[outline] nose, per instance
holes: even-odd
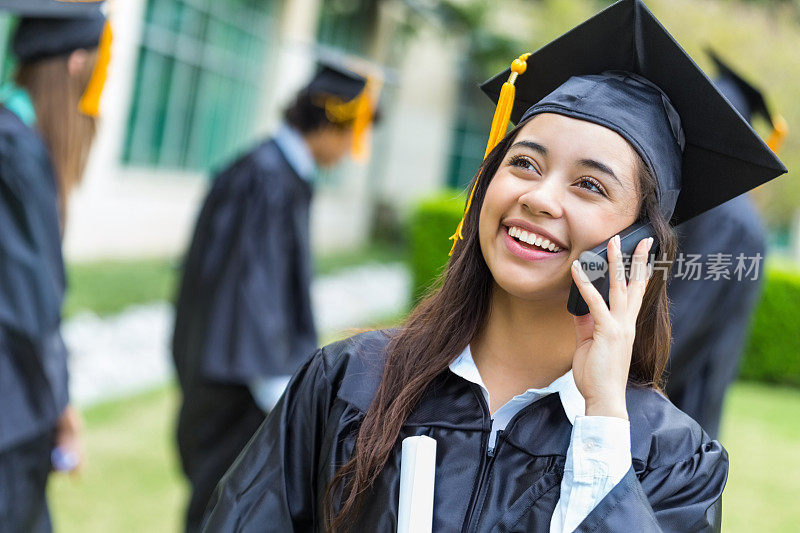
[[[523,208],[533,215],[546,216],[553,218],[559,218],[563,216],[563,203],[562,192],[557,179],[551,177],[532,182],[532,186],[523,194],[519,197],[518,201]]]

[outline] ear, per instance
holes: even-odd
[[[86,71],[89,60],[89,52],[84,49],[78,49],[70,53],[67,63],[69,76],[73,78],[79,78],[84,76]]]

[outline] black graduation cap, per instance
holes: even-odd
[[[515,124],[537,113],[552,112],[597,123],[618,132],[633,145],[653,172],[659,184],[659,202],[664,213],[676,225],[787,172],[775,154],[719,92],[712,82],[683,50],[640,0],[621,0],[527,57],[523,55],[512,67],[519,75],[508,69],[484,83],[481,88],[495,102],[501,99],[502,86],[516,83],[517,96],[510,111],[510,118]],[[501,101],[498,109],[509,104]]]
[[[45,0],[0,0],[0,11],[8,11],[21,17],[18,25],[11,40],[11,49],[21,62],[28,62],[69,53],[77,49],[97,47],[104,29],[106,19],[102,11],[102,1],[97,2]]]
[[[330,63],[319,65],[317,72],[305,88],[306,91],[312,95],[327,96],[335,96],[345,102],[351,101],[362,93],[367,83],[367,79],[359,74]]]

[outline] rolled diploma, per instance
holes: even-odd
[[[415,436],[405,438],[402,443],[398,520],[397,533],[428,533],[432,531],[433,504],[436,458],[436,440],[427,436]]]

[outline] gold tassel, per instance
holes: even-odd
[[[515,99],[515,84],[517,77],[526,71],[527,63],[530,53],[526,53],[513,61],[510,67],[511,73],[508,80],[503,84],[494,115],[484,157],[484,160],[494,148],[506,135]],[[466,204],[465,210],[454,234],[448,239],[454,242],[448,256],[453,254],[457,242],[463,238],[463,225],[470,208],[480,176],[479,174],[474,183]]]
[[[355,161],[362,162],[368,160],[370,151],[369,136],[377,103],[377,94],[380,89],[377,81],[372,77],[368,77],[365,87],[358,100],[353,128],[353,135],[352,156]]]
[[[777,115],[771,118],[774,125],[773,131],[766,142],[769,148],[773,150],[774,153],[778,154],[784,141],[788,134],[789,129],[786,121],[781,115]]]
[[[79,111],[84,114],[93,117],[97,117],[99,113],[100,100],[106,80],[108,68],[111,57],[111,48],[113,37],[110,23],[107,21],[103,29],[99,43],[98,48],[97,60],[87,87],[83,94],[79,103]]]

